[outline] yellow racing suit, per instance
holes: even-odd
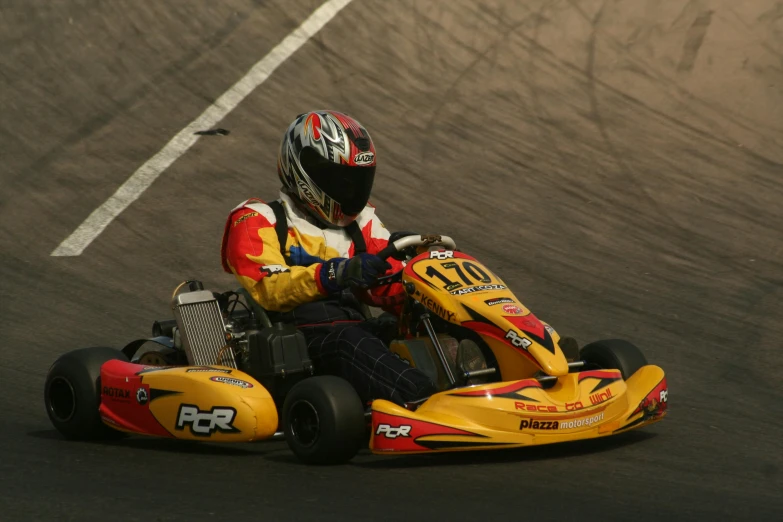
[[[335,258],[351,258],[356,248],[347,229],[320,228],[282,191],[279,200],[285,213],[288,228],[283,249],[277,236],[275,211],[263,201],[253,199],[245,201],[232,210],[225,225],[222,246],[222,261],[224,270],[235,275],[239,282],[264,309],[274,312],[289,312],[293,321],[306,337],[309,352],[318,374],[334,374],[349,381],[365,404],[380,397],[402,405],[430,396],[437,390],[428,375],[392,354],[379,338],[360,326],[361,316],[357,319],[332,302],[319,306],[317,302],[329,296],[320,283],[320,271],[325,261]],[[374,207],[367,205],[356,220],[368,253],[375,254],[387,246],[390,235],[376,215]],[[401,284],[397,283],[371,290],[375,295],[392,296],[403,291]],[[402,262],[390,259],[391,273],[402,269]]]
[[[321,228],[303,211],[298,208],[286,193],[280,192],[280,200],[286,214],[288,230],[286,244],[282,250],[275,228],[276,219],[272,208],[261,200],[251,199],[245,201],[232,210],[225,225],[222,243],[222,263],[225,271],[234,274],[240,283],[263,308],[270,311],[288,312],[300,305],[328,297],[321,285],[319,274],[323,262],[333,258],[351,258],[354,252],[354,244],[345,229]],[[390,234],[375,214],[374,206],[367,205],[357,219],[368,253],[375,254],[387,246]],[[393,295],[403,291],[399,283],[372,290],[375,295]],[[393,272],[402,269],[401,262],[389,258]]]

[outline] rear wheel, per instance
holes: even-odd
[[[366,441],[366,423],[364,419],[364,409],[358,394],[346,380],[333,376],[319,376],[305,379],[294,386],[286,397],[283,408],[283,428],[288,445],[300,460],[308,464],[338,464],[350,461]]]
[[[58,358],[49,370],[44,387],[44,397],[47,413],[54,427],[68,439],[79,440],[90,440],[109,439],[123,437],[123,433],[110,428],[101,421],[99,412],[100,398],[100,368],[106,362],[112,360],[129,360],[122,352],[111,348],[95,347],[76,350],[65,354]]]
[[[615,369],[620,371],[625,381],[640,368],[648,364],[646,358],[639,348],[627,341],[619,339],[609,339],[593,342],[583,347],[580,351],[580,356],[587,364],[587,369],[593,368],[604,369]]]

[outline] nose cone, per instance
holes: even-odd
[[[540,364],[544,373],[554,376],[560,376],[568,374],[569,370],[567,361],[559,346],[553,342],[554,349],[554,353],[540,344],[534,342],[527,350]]]
[[[562,351],[548,329],[531,312],[523,315],[507,315],[502,318],[515,328],[507,333],[506,337],[514,346],[527,350],[538,362],[545,373],[554,376],[560,376],[568,374],[568,363]]]

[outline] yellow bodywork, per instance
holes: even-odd
[[[596,390],[602,377],[581,377],[577,372],[560,378],[550,389],[544,389],[533,379],[462,388],[435,394],[413,412],[388,401],[378,399],[372,403],[373,417],[371,448],[374,453],[416,453],[426,451],[449,451],[502,448],[553,443],[599,437],[642,426],[661,420],[666,413],[666,384],[662,369],[651,364],[642,368],[626,381],[621,380],[618,371],[614,382]],[[494,396],[493,391],[511,390]]]
[[[253,441],[267,438],[274,434],[278,425],[278,413],[273,400],[268,391],[256,380],[242,371],[219,365],[196,367],[164,367],[146,366],[117,361],[111,361],[103,365],[101,374],[102,400],[100,411],[103,421],[112,427],[123,431],[172,437],[180,439],[221,442]]]
[[[514,295],[500,278],[476,260],[460,252],[440,250],[416,256],[403,271],[403,282],[412,298],[441,319],[476,331],[492,351],[503,382],[452,389],[435,394],[413,411],[384,400],[375,400],[372,405],[373,414],[371,448],[376,453],[413,453],[425,451],[451,451],[536,445],[604,436],[656,422],[666,414],[668,392],[663,369],[653,365],[643,366],[625,381],[618,370],[599,370],[579,372],[570,369],[559,344],[560,337],[552,327],[538,320]],[[389,348],[401,358],[430,374],[442,389],[448,388],[448,381],[429,338],[422,335],[394,341]],[[447,353],[450,337],[441,335],[439,341]],[[536,380],[545,375],[549,380]]]
[[[547,323],[540,323],[552,342],[553,352],[547,349],[511,321],[528,319],[539,322],[535,317],[508,288],[503,281],[477,260],[460,252],[434,251],[431,255],[440,253],[443,259],[436,257],[413,260],[403,272],[403,282],[413,286],[411,297],[420,302],[432,313],[444,320],[476,330],[493,351],[505,380],[528,378],[540,370],[549,375],[558,376],[568,374],[567,362],[558,344],[560,337]],[[509,349],[506,336],[512,336],[528,345],[523,349]],[[504,312],[506,306],[518,307],[518,312],[512,315]],[[494,301],[499,304],[487,304]],[[494,327],[495,332],[489,331]]]

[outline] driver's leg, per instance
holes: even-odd
[[[340,376],[347,380],[354,386],[363,402],[367,402],[380,398],[402,405],[430,396],[436,392],[436,387],[427,375],[394,355],[390,351],[379,339],[360,327],[353,326],[335,327],[331,332],[314,336],[308,339],[308,349],[317,371]]]

